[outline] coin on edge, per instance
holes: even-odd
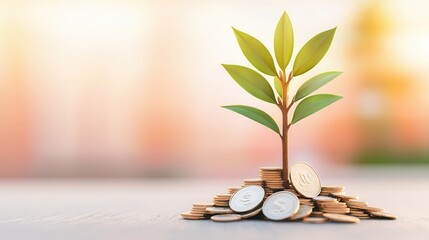
[[[252,185],[253,186],[248,186],[241,189],[234,193],[229,201],[229,205],[231,209],[235,212],[245,212],[250,211],[254,209],[261,204],[264,198],[265,194],[265,193],[264,189],[260,186]]]
[[[262,208],[260,208],[256,210],[245,214],[242,214],[241,217],[243,219],[247,219],[257,215],[262,211]]]
[[[241,220],[241,215],[237,214],[223,214],[219,215],[213,215],[211,218],[211,220],[218,222],[226,222],[237,221]]]
[[[360,219],[356,217],[348,215],[338,214],[329,213],[325,213],[322,215],[332,221],[338,222],[351,223],[359,223],[360,221]]]
[[[398,218],[394,215],[389,213],[383,212],[370,212],[371,217],[381,218],[394,220]]]
[[[292,185],[297,192],[301,195],[308,198],[313,198],[319,195],[321,188],[321,184],[319,176],[316,172],[311,166],[307,164],[302,162],[298,162],[291,167],[290,174],[290,178]]]
[[[296,195],[290,192],[286,191],[282,191],[273,194],[267,198],[263,205],[262,209],[263,213],[268,219],[273,220],[282,220],[287,218],[297,213],[299,209],[299,204],[300,206],[299,200]]]
[[[309,216],[312,212],[312,207],[311,207],[307,205],[300,205],[298,212],[288,219],[291,220],[298,220]]]

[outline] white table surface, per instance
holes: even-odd
[[[193,202],[209,202],[213,195],[224,192],[228,186],[240,185],[241,181],[237,179],[208,180],[200,179],[175,180],[103,179],[68,180],[48,179],[0,180],[0,239],[75,239],[229,239],[389,239],[429,239],[429,174],[420,169],[419,174],[407,173],[403,175],[397,173],[381,177],[376,174],[362,177],[346,177],[323,180],[324,185],[345,185],[348,193],[358,195],[372,205],[384,208],[388,211],[398,215],[399,219],[395,221],[381,220],[362,220],[360,224],[342,224],[336,223],[314,224],[250,220],[228,223],[217,223],[209,220],[199,221],[188,221],[180,218],[178,214],[189,210]]]

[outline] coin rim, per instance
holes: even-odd
[[[212,215],[210,218],[210,220],[217,222],[227,222],[238,221],[242,220],[242,219],[241,215],[233,213],[231,214],[220,214]],[[223,216],[221,217],[227,216],[231,216],[231,215],[235,217],[237,217],[237,219],[232,219],[224,221],[222,220],[214,220],[213,217],[215,217],[215,218],[219,216]],[[226,219],[228,219],[227,217]]]
[[[292,186],[299,194],[308,198],[318,197],[321,191],[322,184],[319,176],[316,170],[310,165],[304,162],[297,162],[291,166],[291,169],[289,173],[289,178],[292,184],[291,184]],[[304,194],[303,194],[296,188],[293,180],[292,179],[292,173],[294,166],[299,165],[297,164],[302,164],[306,165],[313,170],[319,182],[320,186],[320,187],[316,195],[315,196],[311,196]]]

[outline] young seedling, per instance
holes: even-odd
[[[289,97],[289,85],[294,78],[307,72],[320,62],[328,50],[335,34],[336,28],[333,28],[318,34],[309,40],[300,50],[296,56],[291,69],[287,75],[286,69],[291,61],[294,45],[294,35],[292,25],[288,15],[285,11],[279,21],[275,30],[274,39],[274,51],[277,62],[277,67],[268,49],[257,39],[243,32],[233,28],[234,34],[243,53],[247,59],[258,71],[243,66],[223,64],[223,66],[232,78],[245,90],[252,95],[266,102],[277,105],[282,113],[282,127],[281,131],[273,118],[263,111],[253,107],[242,105],[232,105],[223,107],[238,113],[251,119],[271,129],[280,136],[282,143],[282,162],[284,187],[289,188],[288,145],[288,133],[292,125],[342,98],[339,96],[328,94],[317,94],[310,96],[309,95],[341,74],[341,72],[333,71],[319,74],[311,78],[301,85],[301,86],[293,97]],[[271,77],[273,82],[276,94],[274,92],[272,86],[260,72]],[[289,114],[292,108],[294,108],[294,112],[291,120],[289,118]]]

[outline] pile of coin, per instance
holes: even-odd
[[[345,194],[345,186],[321,186],[320,178],[314,169],[310,165],[300,162],[293,165],[289,174],[290,181],[291,185],[283,187],[282,169],[278,167],[262,167],[260,170],[260,178],[252,179],[245,179],[242,187],[228,187],[228,193],[217,194],[213,199],[213,203],[202,203],[194,204],[190,212],[180,214],[182,218],[190,220],[201,220],[209,218],[214,221],[221,222],[237,221],[250,218],[258,218],[276,221],[288,220],[289,221],[300,221],[308,223],[342,222],[347,223],[359,223],[361,219],[377,218],[380,219],[396,219],[395,215],[384,212],[383,209],[371,206],[366,202],[358,200],[358,196]]]
[[[272,194],[277,191],[283,190],[284,188],[283,183],[282,172],[282,168],[280,167],[261,167],[260,170],[260,178],[263,180],[264,184],[264,189],[266,193],[266,197],[270,196]]]
[[[248,186],[255,185],[262,186],[260,187],[264,186],[264,180],[263,180],[259,178],[253,178],[251,179],[244,179],[243,187]]]
[[[239,187],[228,187],[228,192],[229,194],[233,194],[240,189],[241,189],[240,185]]]
[[[222,194],[217,194],[217,195],[213,197],[213,202],[215,206],[224,207],[228,207],[229,205],[229,201],[232,195],[233,194],[225,193],[220,193]]]
[[[206,209],[210,207],[214,207],[212,203],[195,203],[189,213],[183,213],[181,214],[182,218],[192,220],[199,220],[206,219],[208,216],[206,212]]]

